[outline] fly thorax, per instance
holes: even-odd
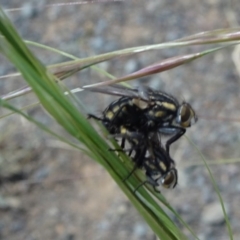
[[[113,112],[109,110],[105,113],[105,117],[109,120],[112,120],[114,116],[114,112]]]
[[[134,145],[139,145],[139,140],[135,138],[132,138],[131,140]]]
[[[162,172],[166,172],[167,168],[167,167],[164,162],[160,161],[159,162],[159,166],[162,171]]]
[[[177,106],[175,104],[167,102],[161,102],[162,106],[167,110],[174,112],[177,110]]]
[[[166,116],[166,111],[156,110],[154,114],[154,117],[157,118],[162,118]]]
[[[120,106],[119,105],[115,105],[112,110],[114,113],[118,112],[120,108]]]
[[[120,129],[120,133],[126,135],[128,133],[127,129],[123,126],[121,126]]]
[[[142,110],[146,109],[146,107],[147,109],[149,105],[148,102],[142,100],[137,98],[133,98],[132,101],[132,103]]]

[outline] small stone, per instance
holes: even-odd
[[[104,220],[100,222],[97,226],[99,230],[104,231],[108,230],[110,227],[110,223],[108,222],[110,221]]]
[[[149,82],[150,87],[157,90],[162,90],[166,88],[165,84],[161,79],[159,75],[156,75],[152,77],[151,76],[151,80]]]
[[[37,12],[35,7],[37,7],[33,5],[35,4],[33,4],[29,2],[30,3],[24,3],[21,10],[21,15],[26,18],[31,18],[35,16]]]
[[[133,234],[139,238],[140,237],[141,237],[145,236],[147,233],[147,228],[145,224],[142,224],[138,223],[136,224],[135,224],[133,232],[135,233]]]
[[[91,41],[91,45],[93,49],[98,50],[102,48],[104,44],[104,39],[100,37],[95,37],[97,38],[93,38]]]
[[[36,181],[40,181],[45,179],[49,175],[50,171],[49,167],[45,166],[42,167],[36,171],[33,177],[34,180]]]
[[[53,207],[49,209],[47,213],[49,217],[57,217],[59,213],[59,209],[57,207]]]
[[[25,227],[25,221],[19,220],[14,220],[11,224],[10,226],[11,232],[15,233],[18,232],[22,231]]]
[[[69,233],[65,235],[67,236],[64,237],[64,240],[74,240],[75,239],[75,235],[73,233]]]
[[[126,214],[127,210],[127,208],[125,204],[121,204],[117,209],[117,211],[116,209],[117,214],[122,215]]]
[[[21,203],[19,199],[12,197],[4,197],[0,195],[0,209],[4,210],[15,209],[21,209]]]
[[[186,172],[183,168],[179,167],[178,170],[178,178],[180,179],[179,182],[179,189],[180,187],[183,188],[189,187],[189,174],[187,173]]]
[[[124,68],[126,74],[129,74],[134,72],[138,70],[138,64],[136,60],[132,59],[128,60]]]
[[[210,204],[209,204],[204,207],[202,214],[202,220],[205,224],[216,225],[220,224],[224,222],[224,216],[221,204],[219,203],[221,202],[215,202]],[[228,209],[225,204],[226,211],[227,213],[229,212]]]
[[[99,68],[100,68],[106,71],[108,70],[110,65],[109,62],[103,62],[98,64]]]

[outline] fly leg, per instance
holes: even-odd
[[[96,116],[92,114],[88,114],[87,119],[91,119],[92,118],[99,121],[103,121],[103,119]]]
[[[171,144],[178,140],[181,136],[185,134],[186,130],[185,128],[178,127],[172,126],[168,126],[166,127],[160,128],[158,131],[164,135],[169,135],[173,134],[173,136],[167,140],[165,147],[166,147],[166,151],[169,155],[169,149]]]

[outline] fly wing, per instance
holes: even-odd
[[[142,99],[142,100],[147,101],[149,100],[147,92],[143,89],[141,88],[137,89],[124,87],[119,85],[110,85],[112,86],[97,87],[85,88],[84,90],[106,94],[112,95],[115,96],[122,96],[126,97]]]

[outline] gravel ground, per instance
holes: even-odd
[[[0,120],[1,131],[0,180],[0,239],[25,240],[51,239],[68,240],[83,239],[106,240],[110,239],[149,240],[155,239],[153,233],[105,171],[93,161],[41,131],[18,116],[14,115]],[[24,1],[21,6],[18,0],[2,1],[1,3],[5,9],[20,7],[24,9],[7,13],[23,38],[50,46],[80,57],[84,57],[125,48],[169,41],[203,31],[234,26],[238,26],[240,5],[235,1],[214,0],[194,1],[185,0],[181,1],[166,0],[158,1],[133,1],[87,4],[83,5],[41,8],[46,5],[47,1]],[[237,48],[228,48],[181,67],[144,79],[144,83],[172,94],[191,103],[199,116],[199,122],[187,131],[187,135],[194,141],[211,165],[211,169],[224,201],[234,235],[234,239],[240,239],[240,176],[238,163],[225,164],[220,161],[240,157],[240,139],[239,122],[231,120],[222,121],[221,117],[236,118],[240,117],[239,100],[240,93],[239,82],[239,75],[232,58],[233,53],[239,56]],[[179,174],[179,183],[175,190],[162,190],[164,194],[172,206],[176,209],[202,240],[224,240],[229,238],[219,201],[208,174],[197,151],[183,138],[172,146],[171,154],[177,163]],[[207,48],[194,46],[189,48],[154,51],[125,58],[116,59],[100,66],[116,76],[122,76],[172,56],[200,51]],[[85,94],[77,94],[89,111],[97,114],[105,108],[111,98],[97,94]],[[66,80],[66,85],[71,88],[105,79],[98,74],[87,71]],[[45,65],[65,61],[66,58],[45,50],[33,48],[34,52]],[[19,78],[1,79],[0,93],[5,94],[24,85],[24,81]],[[32,116],[47,124],[60,133],[64,133],[39,107],[27,112]],[[10,101],[20,108],[37,100],[32,94]],[[0,56],[0,74],[4,75],[16,71]],[[193,239],[188,232],[184,229],[189,239]]]

